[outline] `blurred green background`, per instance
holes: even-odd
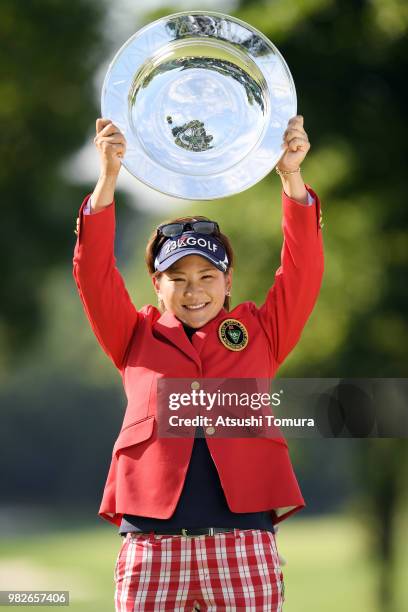
[[[299,343],[280,370],[279,377],[408,377],[407,280],[408,240],[406,190],[408,4],[403,0],[293,0],[184,3],[165,4],[159,0],[138,7],[133,1],[59,0],[3,0],[0,6],[1,57],[0,114],[2,125],[0,177],[1,184],[0,387],[1,420],[0,475],[0,589],[70,589],[72,609],[106,612],[113,609],[113,567],[121,543],[115,527],[96,517],[115,439],[120,428],[126,403],[120,377],[97,343],[84,314],[72,276],[75,219],[83,197],[92,190],[98,175],[98,159],[92,143],[104,74],[115,52],[137,29],[156,18],[181,10],[202,9],[221,11],[243,19],[266,34],[284,55],[295,81],[300,113],[313,148],[302,166],[304,180],[320,195],[323,209],[326,270],[320,297]],[[348,609],[363,612],[399,612],[408,609],[408,519],[407,506],[408,446],[405,439],[344,439],[290,440],[291,457],[308,507],[282,524],[276,538],[285,558],[286,611],[322,612]],[[117,261],[136,306],[156,301],[143,261],[144,246],[153,226],[168,216],[195,213],[216,217],[237,251],[232,306],[250,298],[260,306],[278,268],[281,245],[280,178],[273,172],[249,190],[222,201],[188,204],[153,193],[122,170],[117,193]]]

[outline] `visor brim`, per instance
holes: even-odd
[[[181,251],[176,252],[171,255],[158,265],[156,270],[162,272],[166,270],[174,263],[183,257],[190,255],[198,255],[206,259],[212,263],[216,268],[223,272],[226,270],[222,261],[212,256],[197,249],[191,248],[193,249],[185,249]]]

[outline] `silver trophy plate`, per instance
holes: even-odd
[[[297,101],[294,83],[287,64],[278,50],[266,36],[242,20],[218,12],[184,11],[161,18],[140,29],[118,50],[109,67],[103,83],[101,102],[102,117],[111,119],[126,136],[127,150],[122,162],[126,169],[139,180],[162,193],[191,200],[211,200],[233,195],[249,188],[268,174],[283,154],[281,146],[288,120],[296,114]]]

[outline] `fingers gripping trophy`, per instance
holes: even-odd
[[[215,426],[197,426],[190,436],[170,437],[159,436],[158,388],[165,380],[186,379],[190,393],[205,388],[210,380],[271,379],[296,344],[317,300],[323,273],[320,201],[316,192],[302,178],[301,165],[311,147],[302,115],[296,114],[293,84],[286,64],[274,45],[262,34],[244,22],[220,13],[181,12],[155,21],[136,33],[118,52],[108,70],[102,93],[102,116],[96,120],[95,146],[99,154],[100,172],[94,190],[85,196],[79,210],[72,271],[86,315],[101,347],[121,375],[128,403],[114,446],[98,515],[118,528],[121,540],[114,568],[114,603],[116,609],[157,610],[160,603],[170,609],[203,610],[210,606],[281,611],[285,597],[282,556],[278,552],[276,534],[280,523],[306,506],[293,469],[286,439],[216,437]],[[145,263],[152,285],[153,301],[137,309],[116,263],[114,252],[116,221],[115,185],[122,166],[140,181],[177,199],[200,200],[224,198],[249,188],[274,168],[281,181],[283,240],[279,273],[270,275],[270,287],[259,307],[249,300],[233,305],[233,277],[236,273],[233,243],[217,220],[202,216],[168,216],[146,236]]]

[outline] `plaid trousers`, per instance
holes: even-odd
[[[114,599],[116,612],[151,611],[157,612],[166,611],[176,612],[215,611],[280,612],[284,601],[284,582],[274,532],[256,529],[235,529],[230,532],[196,536],[144,534],[129,531],[124,538],[116,561],[114,573],[115,589]]]

